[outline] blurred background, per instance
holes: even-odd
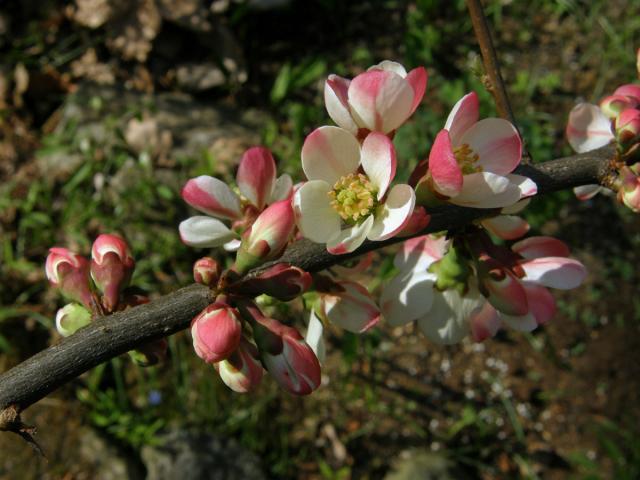
[[[282,171],[302,180],[298,154],[306,133],[330,121],[323,105],[322,86],[329,72],[351,77],[385,58],[399,61],[409,69],[424,64],[430,75],[424,103],[395,137],[399,158],[399,179],[404,179],[429,147],[454,102],[471,88],[479,91],[484,115],[496,114],[491,99],[481,85],[478,51],[463,0],[392,0],[343,2],[339,0],[26,0],[0,3],[0,372],[59,340],[53,320],[63,300],[46,285],[44,262],[49,246],[64,246],[88,255],[92,240],[100,233],[117,232],[127,237],[137,262],[133,283],[158,297],[190,283],[192,261],[211,252],[188,249],[179,242],[176,225],[191,214],[178,193],[187,178],[206,173],[232,181],[240,155],[249,145],[264,144],[272,149]],[[39,427],[38,439],[49,460],[42,459],[14,434],[0,434],[0,477],[14,479],[154,479],[187,478],[415,479],[518,478],[635,479],[640,477],[640,306],[639,283],[640,231],[637,217],[604,194],[582,204],[568,191],[535,199],[525,213],[534,234],[551,234],[567,242],[591,273],[581,289],[556,293],[560,312],[550,324],[529,335],[506,330],[486,343],[437,347],[410,326],[394,330],[384,325],[360,337],[335,329],[328,333],[329,356],[323,368],[323,386],[309,398],[292,398],[267,377],[255,393],[241,396],[226,389],[213,370],[195,356],[185,331],[169,338],[169,357],[160,365],[142,369],[125,355],[91,370],[26,411],[22,419]],[[633,0],[485,0],[516,116],[535,162],[572,154],[562,134],[569,111],[578,99],[595,102],[619,85],[636,80],[635,49],[640,47],[640,4]],[[306,322],[300,302],[272,305],[274,315],[303,327]],[[374,293],[390,270],[392,247],[376,256],[378,277],[362,279]]]

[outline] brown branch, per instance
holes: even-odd
[[[481,0],[465,0],[468,8],[476,38],[480,48],[484,66],[489,82],[488,89],[494,98],[498,112],[501,117],[510,121],[515,127],[522,138],[521,133],[518,128],[508,96],[507,91],[500,70],[497,54],[493,43],[489,25],[483,10]],[[523,163],[527,164],[531,162],[529,152],[523,151]]]
[[[138,307],[98,319],[86,327],[26,360],[0,376],[0,419],[14,411],[18,414],[11,417],[14,425],[22,425],[19,419],[20,412],[67,382],[99,364],[152,340],[167,336],[188,327],[192,318],[213,300],[211,291],[202,285],[192,285]],[[608,146],[592,152],[550,161],[540,165],[519,167],[518,173],[525,174],[537,182],[539,195],[580,185],[598,183],[607,185],[615,152],[612,146]],[[292,244],[278,261],[293,264],[311,272],[320,271],[346,259],[404,240],[395,238],[382,242],[368,242],[348,256],[335,256],[327,253],[324,246],[304,240]],[[477,219],[495,214],[495,210],[480,210],[447,205],[432,213],[431,223],[421,234],[461,227]],[[254,276],[268,267],[263,266],[247,274]],[[8,430],[12,422],[5,422]]]

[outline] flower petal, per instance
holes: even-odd
[[[485,302],[481,308],[477,308],[471,312],[469,320],[471,332],[474,341],[481,342],[488,338],[494,337],[501,325],[500,317],[497,311],[489,302]]]
[[[520,217],[513,215],[501,215],[481,221],[482,226],[498,237],[504,240],[513,240],[521,237],[529,231],[530,226],[525,220]]]
[[[520,191],[521,198],[525,198],[533,196],[537,194],[537,186],[534,181],[527,177],[515,174],[508,174],[506,177],[514,184],[517,186]]]
[[[533,313],[531,311],[525,315],[519,316],[515,316],[507,315],[503,313],[500,314],[500,319],[505,323],[511,328],[517,331],[524,332],[529,332],[534,330],[537,328],[538,324]]]
[[[412,87],[414,95],[411,110],[411,114],[416,110],[423,98],[426,90],[428,78],[428,73],[424,67],[419,67],[410,71],[407,75],[405,79],[410,85]]]
[[[277,178],[275,182],[270,196],[267,203],[269,204],[289,198],[293,192],[293,185],[291,177],[287,174],[284,174]]]
[[[323,363],[326,357],[326,348],[323,336],[324,328],[322,323],[316,314],[314,310],[311,310],[307,331],[305,339],[306,342],[314,352],[320,363]]]
[[[322,312],[328,321],[344,329],[354,333],[361,333],[371,328],[378,323],[381,317],[381,313],[379,308],[366,288],[356,282],[348,281],[342,281],[338,283],[345,290],[332,294],[323,294],[321,297],[321,306]]]
[[[546,324],[555,314],[557,310],[555,300],[552,294],[544,287],[531,284],[524,284],[527,295],[528,301],[530,308],[530,312],[534,317],[538,325]]]
[[[180,223],[179,229],[181,240],[187,245],[199,248],[217,247],[223,245],[238,236],[219,220],[217,219],[205,216],[194,216]]]
[[[454,154],[449,132],[446,130],[441,130],[436,137],[432,146],[429,156],[428,166],[435,190],[443,195],[450,197],[454,197],[459,194],[463,186],[463,175]]]
[[[512,245],[511,249],[526,259],[534,259],[544,257],[568,257],[570,253],[569,249],[565,243],[555,238],[546,236],[534,236],[522,240]]]
[[[619,87],[614,91],[614,95],[624,95],[632,97],[640,103],[640,85],[636,84],[627,84]]]
[[[358,248],[363,243],[367,236],[373,225],[374,219],[373,215],[369,215],[361,224],[340,231],[338,235],[327,242],[327,251],[332,254],[343,254],[351,252]]]
[[[327,194],[332,189],[325,181],[319,180],[305,182],[295,193],[293,199],[293,205],[296,216],[296,222],[303,236],[317,243],[325,243],[332,238],[336,236],[340,230],[340,217],[336,211],[331,207],[329,198]]]
[[[394,266],[402,271],[411,270],[419,271],[421,270],[426,271],[432,263],[442,258],[447,251],[449,242],[445,236],[423,235],[425,236],[416,237],[408,240],[403,243],[402,248],[396,255],[394,259]]]
[[[183,199],[191,206],[204,213],[220,218],[233,220],[238,219],[242,216],[240,201],[237,195],[231,190],[227,184],[214,177],[202,175],[198,177],[190,179],[183,188],[181,194]]]
[[[567,139],[574,150],[579,153],[587,152],[601,147],[606,145],[612,141],[614,137],[611,128],[611,123],[598,106],[585,103],[580,103],[571,110],[566,130]]]
[[[484,301],[476,290],[470,289],[463,298],[456,290],[446,290],[442,292],[434,291],[434,297],[432,307],[429,313],[418,320],[418,325],[426,336],[435,343],[444,344],[454,344],[462,340],[470,332],[469,317],[476,308],[480,308]]]
[[[509,215],[519,213],[523,210],[530,204],[531,198],[527,197],[522,199],[516,203],[512,205],[502,208],[501,213],[505,215]]]
[[[265,147],[252,147],[243,154],[236,177],[238,187],[243,196],[247,198],[258,210],[262,210],[269,199],[273,189],[276,177],[276,169],[275,162],[270,150]]]
[[[332,186],[343,176],[350,174],[356,171],[360,163],[360,145],[355,137],[348,131],[342,128],[330,126],[323,126],[315,130],[306,137],[301,153],[303,170],[309,180],[323,180]]]
[[[385,203],[378,208],[375,214],[375,221],[370,231],[367,236],[370,240],[378,241],[387,239],[392,237],[402,230],[411,217],[415,204],[415,192],[411,187],[405,184],[400,184],[393,187],[390,191]]]
[[[241,240],[239,239],[233,239],[223,245],[224,250],[231,252],[234,252],[238,250],[241,244]]]
[[[448,117],[444,128],[449,131],[453,145],[457,146],[461,144],[460,140],[463,134],[473,125],[479,120],[479,100],[476,92],[471,92],[459,100],[454,106]]]
[[[397,62],[389,60],[384,60],[379,63],[368,68],[367,71],[375,70],[379,70],[388,71],[394,72],[400,76],[400,77],[405,78],[407,75],[406,68],[405,70],[404,66]]]
[[[516,184],[511,182],[507,177],[487,172],[480,172],[464,176],[464,181],[463,188],[457,196],[448,200],[452,203],[458,205],[476,208],[499,208],[514,204],[520,199],[521,194],[520,190]]]
[[[324,92],[325,105],[328,113],[332,120],[339,126],[356,135],[358,130],[358,127],[352,118],[349,107],[347,94],[350,82],[351,81],[331,73],[325,83]]]
[[[588,200],[592,198],[604,189],[599,185],[595,184],[593,185],[585,185],[576,187],[573,189],[574,193],[579,200],[584,201]]]
[[[391,326],[400,326],[417,319],[427,314],[432,306],[433,298],[433,286],[436,279],[435,275],[426,271],[411,271],[404,275],[398,275],[383,287],[380,299],[380,304],[384,317]]]
[[[385,194],[390,183],[395,176],[396,170],[396,153],[392,142],[386,135],[376,132],[372,132],[367,136],[363,142],[361,152],[361,163],[364,171],[377,190],[377,199],[380,200]]]
[[[386,134],[398,128],[410,116],[414,95],[413,89],[406,80],[395,72],[383,70],[370,70],[355,77],[351,82],[348,92],[349,105],[353,116],[359,126],[374,131],[378,131]]]
[[[513,171],[520,162],[522,153],[522,142],[516,129],[509,121],[498,118],[486,118],[472,125],[460,138],[460,144],[468,144],[479,157],[478,164],[482,166],[483,170],[501,175],[505,175]],[[459,145],[454,142],[455,147]]]
[[[572,289],[578,287],[583,281],[586,275],[586,269],[580,262],[574,259],[559,257],[545,257],[530,260],[522,263],[521,265],[527,275],[523,280],[547,287],[562,289]]]

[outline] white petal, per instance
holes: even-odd
[[[189,246],[201,248],[216,247],[223,245],[231,240],[235,239],[237,235],[219,220],[214,218],[203,216],[194,216],[180,223],[179,228],[180,236],[182,241]]]
[[[530,226],[525,220],[520,217],[513,215],[500,215],[495,217],[482,220],[481,225],[495,235],[504,240],[513,240],[521,237],[528,232]]]
[[[383,61],[366,69],[369,71],[372,70],[383,70],[390,71],[394,72],[403,78],[407,77],[407,72],[405,68],[400,63],[388,60]]]
[[[271,195],[268,201],[269,204],[286,199],[291,195],[293,187],[292,179],[288,174],[284,174],[276,179]]]
[[[441,259],[447,251],[450,241],[444,236],[424,235],[424,236],[412,238],[404,242],[401,249],[396,255],[394,259],[394,266],[402,271],[412,270],[419,271],[426,271],[430,266],[434,262]]]
[[[534,259],[520,263],[526,274],[525,280],[546,287],[562,289],[572,289],[578,287],[582,282],[586,275],[586,269],[578,260],[562,257],[544,257]]]
[[[373,185],[377,190],[377,199],[380,200],[385,194],[389,185],[394,177],[396,172],[396,153],[392,142],[386,135],[372,131],[365,139],[362,146],[361,155],[361,160],[362,168]]]
[[[486,171],[501,175],[505,175],[514,170],[521,160],[522,143],[518,133],[514,126],[506,120],[498,118],[486,118],[472,125],[460,138],[460,144],[468,144],[479,157],[479,164]]]
[[[579,200],[585,201],[590,199],[602,191],[603,187],[599,185],[586,185],[582,186],[578,186],[573,189],[574,193]]]
[[[340,217],[336,211],[331,207],[328,192],[332,189],[327,183],[321,180],[305,182],[295,193],[293,199],[293,205],[296,216],[296,222],[304,237],[318,243],[325,243],[329,240],[337,235],[340,230]]]
[[[610,121],[598,106],[585,103],[580,103],[574,107],[570,113],[566,133],[569,143],[576,152],[583,153],[605,146],[613,140],[613,135]]]
[[[478,121],[479,117],[479,102],[476,92],[471,92],[460,99],[454,106],[447,119],[444,129],[448,131],[453,145],[457,146],[461,144],[461,137],[468,129]]]
[[[484,301],[475,290],[470,290],[463,298],[456,290],[447,290],[443,292],[434,291],[434,297],[432,307],[429,313],[418,320],[418,324],[425,336],[436,343],[443,344],[454,344],[462,340],[470,331],[469,317],[472,312],[483,305]]]
[[[508,326],[517,331],[526,332],[531,332],[537,328],[538,324],[534,316],[531,312],[523,316],[512,316],[499,312],[500,319],[505,322]]]
[[[313,310],[311,310],[309,322],[305,339],[306,342],[311,348],[316,355],[320,363],[324,362],[326,355],[326,348],[323,336],[324,328],[322,323]]]
[[[239,239],[235,239],[228,242],[223,245],[224,250],[231,252],[234,252],[238,250],[241,244],[241,240]]]
[[[375,221],[368,235],[369,240],[380,241],[390,238],[397,234],[404,226],[410,217],[415,205],[415,192],[409,185],[403,184],[393,186],[384,204],[379,207],[375,214]]]
[[[350,174],[356,171],[360,163],[360,145],[355,137],[348,131],[342,128],[330,126],[324,126],[315,130],[306,137],[301,153],[303,170],[309,180],[323,180],[332,186],[343,176]]]
[[[499,208],[514,204],[520,199],[520,190],[517,184],[510,182],[509,178],[488,172],[481,172],[464,176],[464,181],[462,190],[456,197],[449,199],[450,202],[458,205],[476,208]]]
[[[331,74],[325,83],[324,92],[325,105],[331,119],[339,126],[356,135],[358,131],[358,127],[354,120],[352,119],[348,103],[347,94],[350,80]]]
[[[520,191],[521,198],[525,198],[533,196],[537,194],[537,186],[534,181],[527,177],[515,174],[509,174],[506,176],[510,181],[510,182],[516,185]]]
[[[433,285],[436,279],[435,275],[426,271],[411,271],[406,274],[397,276],[384,286],[380,299],[380,304],[384,317],[391,326],[400,326],[426,315],[432,306],[433,298]]]
[[[371,215],[360,224],[343,230],[335,237],[327,241],[327,250],[333,254],[342,254],[351,252],[358,248],[363,243],[372,227],[374,220],[373,215]]]

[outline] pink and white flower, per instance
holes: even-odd
[[[477,342],[493,336],[503,324],[520,331],[530,331],[547,322],[556,313],[555,301],[546,288],[572,289],[580,285],[586,274],[584,266],[576,260],[567,258],[568,249],[561,241],[548,237],[531,237],[513,245],[510,253],[503,251],[499,256],[502,260],[511,259],[513,263],[502,264],[492,257],[481,259],[479,267],[462,255],[449,256],[456,253],[448,240],[426,236],[411,239],[396,256],[395,263],[401,272],[384,287],[380,302],[384,316],[391,325],[398,326],[416,320],[423,333],[433,342],[447,344],[456,343],[470,333]],[[448,261],[447,265],[439,265],[446,256]],[[457,267],[456,263],[471,262]]]
[[[201,248],[224,246],[226,250],[235,251],[240,245],[239,237],[266,205],[289,198],[292,193],[292,180],[286,173],[276,179],[276,165],[270,151],[263,147],[252,147],[244,153],[236,177],[236,181],[241,195],[236,194],[226,183],[214,177],[204,175],[188,180],[182,191],[182,197],[187,203],[208,216],[194,216],[182,222],[179,227],[181,238],[184,243],[190,246]],[[231,229],[227,225],[223,221],[231,221]]]
[[[398,63],[387,60],[371,67],[351,80],[331,74],[325,83],[324,94],[327,111],[334,122],[354,135],[363,138],[370,131],[380,132],[384,134],[391,134],[411,116],[423,98],[427,83],[427,73],[424,67],[419,67],[407,73],[404,67]]]
[[[80,255],[65,248],[57,247],[49,248],[49,254],[46,260],[45,269],[47,278],[52,286],[58,288],[65,297],[83,304],[88,308],[92,309],[94,301],[90,286],[90,264],[88,260]]]
[[[92,258],[91,265],[91,276],[99,290],[103,292],[102,303],[107,312],[112,312],[118,304],[120,293],[129,283],[135,267],[135,263],[126,241],[117,235],[107,234],[102,234],[93,242],[91,253]]]
[[[316,280],[316,286],[320,299],[318,313],[321,318],[348,331],[355,333],[363,333],[377,324],[381,318],[380,309],[366,288],[357,282],[345,280],[335,281],[323,276],[322,281]]]
[[[400,232],[409,220],[415,204],[415,194],[410,186],[402,184],[389,189],[396,172],[396,156],[394,147],[388,137],[380,133],[370,133],[364,140],[362,146],[346,129],[326,125],[315,130],[306,139],[302,149],[302,167],[308,179],[294,194],[293,201],[298,227],[304,236],[317,243],[326,243],[329,253],[340,254],[351,252],[357,248],[367,239],[377,241],[388,239]]]
[[[521,162],[522,143],[517,131],[511,123],[503,119],[495,118],[479,119],[479,102],[476,92],[471,92],[457,102],[446,121],[445,128],[438,133],[432,147],[427,163],[421,162],[412,176],[412,183],[416,184],[419,203],[429,203],[429,198],[435,194],[436,198],[458,205],[476,208],[497,208],[513,205],[521,199],[536,194],[537,188],[534,182],[526,177],[511,173]]]

